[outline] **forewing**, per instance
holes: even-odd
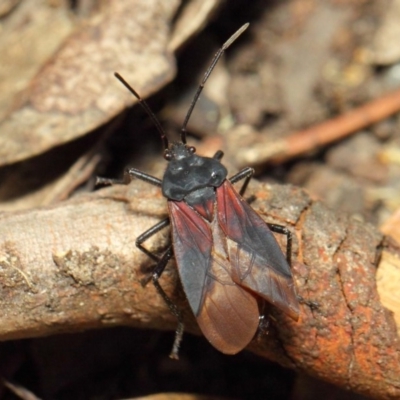
[[[213,240],[212,261],[206,277],[206,291],[204,297],[204,302],[197,317],[198,323],[203,333],[213,346],[225,354],[235,354],[247,346],[254,336],[257,330],[259,322],[259,312],[256,298],[247,290],[233,282],[231,275],[231,269],[224,245],[225,238],[223,234],[219,229],[217,220],[213,224]]]
[[[218,221],[222,230],[227,238],[227,250],[232,270],[232,279],[238,284],[250,289],[297,320],[299,313],[299,306],[289,265],[272,233],[264,221],[258,215],[235,190],[227,179],[217,190],[217,205]]]
[[[202,218],[189,206],[184,202],[178,202],[168,201],[171,222],[174,251],[178,268],[184,290],[201,329],[205,336],[215,348],[226,354],[234,354],[242,350],[252,339],[258,327],[259,314],[257,301],[251,293],[233,282],[231,275],[231,269],[225,249],[225,237],[219,229],[218,222],[214,221],[211,225]]]
[[[205,283],[206,274],[211,264],[212,236],[210,225],[202,218],[188,205],[184,201],[178,202],[172,201],[168,201],[169,212],[171,223],[174,253],[176,260],[181,281],[187,298],[194,314],[197,316],[201,307]]]

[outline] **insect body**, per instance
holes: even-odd
[[[241,196],[245,191],[254,171],[250,168],[246,168],[227,180],[227,171],[220,161],[224,154],[219,150],[212,159],[195,154],[195,148],[186,144],[186,125],[204,84],[218,60],[227,47],[247,28],[248,23],[233,35],[216,54],[192,102],[183,125],[180,142],[170,143],[156,118],[147,105],[119,74],[115,74],[139,100],[158,127],[165,147],[164,156],[168,163],[163,179],[158,179],[133,168],[127,171],[128,180],[138,178],[160,187],[164,196],[168,199],[169,218],[160,222],[141,235],[136,242],[137,246],[156,262],[152,276],[153,283],[179,322],[171,357],[176,358],[183,332],[183,323],[180,311],[168,297],[159,284],[158,279],[171,257],[175,255],[182,285],[192,310],[203,333],[215,348],[226,354],[235,354],[247,346],[256,333],[259,322],[258,298],[265,299],[296,320],[300,312],[290,269],[291,235],[285,227],[265,223]],[[172,243],[160,258],[143,247],[145,240],[171,223]],[[280,249],[271,231],[287,235],[287,260]],[[238,194],[232,184],[242,180],[243,184]],[[114,181],[101,178],[98,182],[108,184]]]

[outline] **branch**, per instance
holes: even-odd
[[[166,215],[166,204],[158,189],[136,181],[127,186],[114,186],[46,208],[0,215],[0,291],[0,340],[24,338],[112,325],[128,325],[146,328],[176,329],[176,322],[152,286],[142,287],[139,282],[152,264],[135,246],[135,238]],[[254,182],[249,190],[256,196],[252,206],[269,221],[288,225],[295,234],[293,270],[298,292],[302,299],[300,320],[296,323],[272,307],[267,310],[271,321],[267,335],[259,334],[249,347],[259,354],[341,386],[373,397],[400,398],[400,349],[393,315],[380,304],[376,284],[376,259],[383,237],[371,226],[332,213],[319,202],[313,202],[305,192],[292,186],[261,185]],[[187,329],[192,332],[199,332],[180,288],[175,267],[171,265],[162,276],[161,284],[187,315]],[[147,242],[148,249],[165,247],[168,241],[168,228]],[[385,249],[385,254],[395,255],[399,250],[392,246]]]
[[[242,166],[253,165],[256,163],[260,165],[267,163],[276,164],[280,164],[305,154],[319,150],[334,142],[344,138],[358,131],[382,120],[396,113],[400,110],[400,90],[396,90],[364,104],[338,116],[332,118],[300,131],[296,131],[289,135],[273,142],[264,143],[262,138],[257,137],[254,143],[250,146],[246,142],[246,151],[242,151],[238,156],[236,161]]]

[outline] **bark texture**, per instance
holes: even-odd
[[[151,284],[143,288],[139,282],[151,269],[152,262],[135,247],[135,238],[166,215],[166,203],[158,189],[136,181],[127,186],[119,185],[83,195],[51,207],[0,215],[0,308],[0,341],[115,325],[129,325],[162,329],[175,329],[177,323]],[[383,237],[374,227],[331,212],[321,203],[310,198],[307,193],[293,186],[274,186],[253,182],[247,194],[253,197],[252,205],[267,221],[287,225],[294,234],[293,272],[301,305],[300,321],[295,322],[269,305],[267,312],[271,317],[267,331],[257,335],[250,348],[259,354],[343,387],[380,399],[400,399],[400,348],[393,314],[380,303],[376,282],[377,262],[381,250],[395,258],[400,252],[394,243],[385,245]],[[175,267],[172,262],[161,278],[161,285],[185,312],[188,331],[199,332],[181,289]],[[165,248],[170,230],[165,229],[146,243],[147,248],[155,250]]]

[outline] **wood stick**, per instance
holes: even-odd
[[[140,283],[152,264],[135,246],[135,238],[166,215],[166,203],[159,190],[134,180],[129,186],[116,185],[49,207],[16,213],[0,214],[0,289],[0,341],[48,335],[62,332],[118,325],[129,325],[146,328],[176,329],[176,321],[150,283],[145,289]],[[400,347],[393,315],[380,304],[376,279],[376,260],[383,236],[373,227],[330,212],[321,202],[315,202],[302,190],[291,186],[263,185],[253,182],[249,191],[256,199],[251,205],[268,221],[286,225],[295,233],[293,271],[301,306],[300,320],[295,322],[270,305],[267,310],[270,320],[268,335],[260,334],[251,342],[250,349],[263,356],[348,389],[377,398],[400,398]],[[188,331],[199,332],[180,287],[175,265],[171,263],[160,280],[162,286],[185,312]],[[165,248],[170,232],[166,229],[146,244],[149,249]],[[394,257],[400,252],[392,243],[383,250]]]

